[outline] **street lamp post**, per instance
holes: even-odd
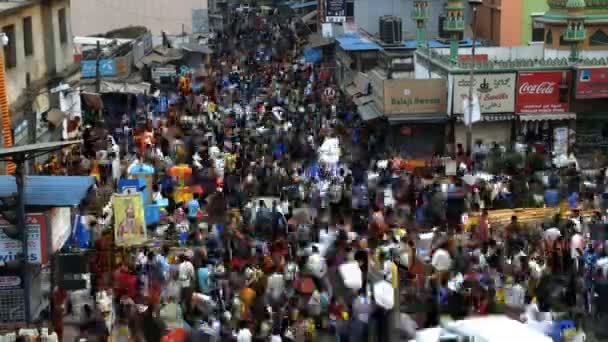
[[[469,84],[468,105],[468,109],[466,113],[467,117],[466,124],[467,124],[466,139],[466,152],[468,156],[471,156],[472,150],[472,130],[473,104],[474,74],[476,63],[476,29],[477,7],[484,1],[480,0],[468,0],[473,12],[472,21],[472,43],[471,64]]]

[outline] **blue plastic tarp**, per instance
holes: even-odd
[[[305,62],[308,63],[317,63],[321,62],[323,55],[322,50],[317,48],[305,48],[304,51]]]

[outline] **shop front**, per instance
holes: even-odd
[[[447,106],[447,83],[444,79],[421,80],[384,80],[383,111],[389,124],[388,142],[393,151],[405,158],[428,159],[437,154],[443,154],[445,149],[445,126],[448,120],[446,112]]]
[[[518,74],[516,97],[516,112],[519,120],[517,129],[518,141],[541,150],[558,154],[567,154],[573,141],[573,133],[575,129],[576,115],[570,108],[570,91],[572,82],[572,72],[568,70],[520,72]]]
[[[464,119],[465,103],[469,96],[470,87],[473,86],[473,94],[478,98],[479,108],[477,117],[473,117],[471,130],[473,143],[479,142],[489,148],[495,143],[506,146],[511,145],[513,138],[516,73],[483,73],[474,75],[472,86],[469,74],[454,75],[452,104],[452,114],[454,118],[454,140],[457,145],[466,146],[467,127]]]
[[[588,153],[599,152],[605,154],[608,149],[608,108],[606,105],[606,99],[608,99],[608,67],[594,67],[592,68],[582,67],[575,70],[575,75],[574,100],[572,104],[573,109],[578,114],[576,120],[576,144],[577,152],[584,151]]]

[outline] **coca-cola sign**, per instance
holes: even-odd
[[[521,114],[548,113],[564,113],[569,111],[569,103],[571,80],[571,71],[562,71],[523,72],[518,73],[516,100],[516,112]]]

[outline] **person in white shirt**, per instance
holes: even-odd
[[[181,255],[181,262],[178,269],[178,278],[182,289],[190,288],[195,276],[195,272],[193,264],[191,263],[185,255]]]
[[[237,342],[251,342],[252,340],[252,334],[250,330],[243,324],[243,325],[239,330],[237,334]]]
[[[452,262],[451,258],[447,250],[443,249],[444,248],[440,248],[435,251],[435,252],[432,257],[431,263],[435,270],[441,272],[449,271],[451,266]]]

